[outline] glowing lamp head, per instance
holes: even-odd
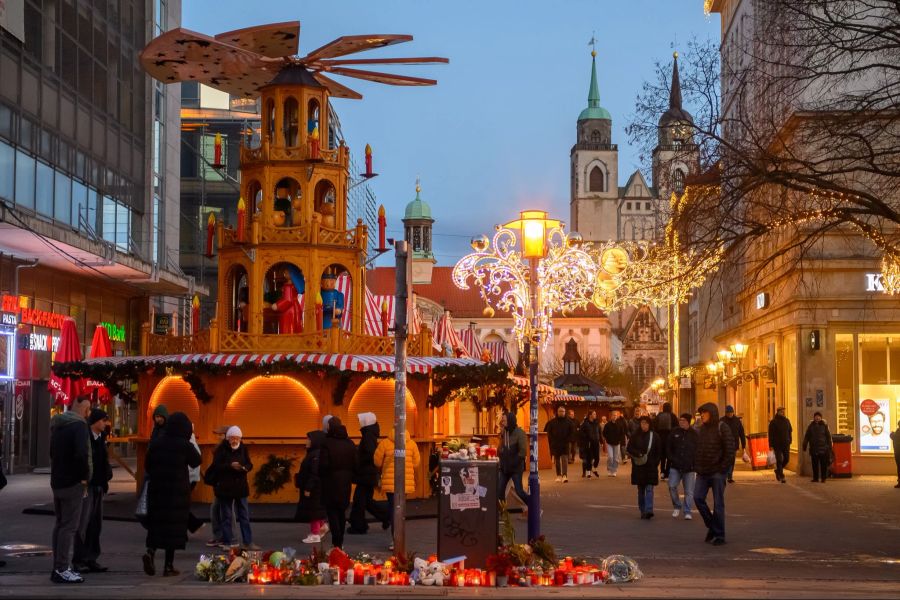
[[[505,227],[511,229],[519,229],[521,233],[522,254],[523,258],[543,258],[546,254],[546,232],[548,228],[561,227],[563,222],[553,219],[549,219],[547,211],[532,210],[520,211],[520,219],[506,224]]]
[[[717,371],[717,363],[713,362],[710,362],[706,364],[706,369],[709,375],[716,375]]]
[[[738,360],[743,359],[746,355],[749,349],[748,345],[744,344],[740,342],[736,342],[730,346],[730,350],[734,358]]]
[[[718,357],[719,362],[723,363],[727,363],[731,361],[732,355],[732,351],[725,349],[721,349],[716,352],[717,359]]]

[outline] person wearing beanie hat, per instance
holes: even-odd
[[[239,525],[244,548],[251,550],[260,549],[252,541],[252,533],[250,525],[248,500],[249,492],[248,474],[253,468],[248,449],[242,442],[243,433],[238,426],[234,425],[227,429],[225,440],[215,449],[211,467],[215,483],[214,491],[220,507],[219,521],[222,534],[222,547],[232,548],[237,546],[232,527],[232,516],[234,515]]]
[[[214,536],[205,543],[209,547],[219,547],[222,543],[222,534],[220,520],[220,509],[219,500],[214,494],[210,507],[210,527]],[[219,437],[220,440],[224,440],[230,425],[223,425],[213,428],[212,432]],[[204,484],[213,485],[212,472],[210,477],[204,476]],[[235,527],[233,522],[232,527]]]
[[[350,526],[347,531],[348,534],[365,534],[368,530],[368,525],[365,516],[367,510],[380,522],[385,530],[389,525],[389,516],[374,499],[374,491],[378,484],[379,476],[379,471],[375,465],[374,457],[380,435],[380,428],[375,414],[371,412],[364,412],[357,415],[360,427],[361,438],[357,450],[357,470],[354,479],[356,486],[353,496],[349,519]]]
[[[97,562],[101,552],[100,541],[102,522],[103,496],[108,493],[109,482],[112,478],[112,470],[108,460],[107,443],[107,431],[110,421],[108,413],[98,408],[93,408],[90,412],[87,420],[89,428],[93,470],[85,491],[86,495],[82,503],[80,524],[75,536],[73,563],[74,569],[79,572],[104,572],[108,569]]]
[[[809,450],[812,466],[813,475],[812,482],[818,482],[825,483],[827,478],[827,469],[830,462],[830,457],[832,450],[832,437],[828,427],[822,416],[822,412],[816,411],[813,419],[808,426],[803,441],[802,447],[803,451]]]
[[[725,416],[721,419],[730,429],[737,445],[739,444],[736,450],[744,454],[746,451],[746,434],[740,417],[736,416],[733,405],[726,405],[725,410]],[[726,483],[734,483],[733,477],[735,462],[735,456],[732,456],[730,466],[726,474]]]
[[[323,417],[322,426],[322,431],[326,433],[327,434],[329,430],[329,423],[333,416],[333,415],[328,414],[330,415],[326,415]]]

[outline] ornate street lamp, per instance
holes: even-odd
[[[548,218],[546,211],[529,210],[520,212],[520,218],[497,228],[492,240],[484,236],[474,237],[471,243],[474,252],[465,256],[455,265],[452,276],[455,284],[462,289],[469,289],[468,281],[471,277],[488,307],[512,314],[514,321],[514,329],[520,352],[526,352],[529,360],[530,408],[530,435],[528,540],[533,540],[540,535],[540,486],[538,470],[538,376],[539,351],[545,348],[552,334],[551,318],[554,312],[568,311],[586,306],[594,295],[598,274],[602,269],[583,247],[582,237],[574,232],[566,235],[562,221]]]

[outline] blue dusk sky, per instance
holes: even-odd
[[[590,38],[595,35],[601,103],[613,116],[613,142],[619,145],[620,186],[639,165],[636,151],[628,147],[624,131],[643,80],[652,77],[655,60],[670,60],[674,42],[684,44],[691,36],[719,39],[719,16],[705,17],[701,0],[264,0],[184,0],[182,21],[185,28],[209,34],[260,24],[292,20],[301,21],[301,56],[343,34],[413,34],[414,41],[349,57],[448,56],[451,64],[418,66],[388,65],[370,69],[438,79],[435,87],[396,87],[336,76],[336,80],[363,94],[363,100],[333,99],[347,143],[361,165],[366,142],[373,146],[374,170],[380,174],[370,185],[388,214],[388,237],[402,237],[402,209],[415,197],[415,177],[421,176],[422,198],[430,204],[434,218],[434,251],[439,265],[451,265],[469,250],[468,241],[474,235],[492,233],[494,224],[511,220],[523,209],[540,208],[561,219],[569,221],[569,154],[575,138],[577,114],[586,107],[590,73]],[[393,255],[385,255],[376,264],[393,265]]]

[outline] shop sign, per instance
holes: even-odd
[[[14,312],[7,312],[3,311],[5,312],[0,312],[0,325],[7,327],[16,327],[18,324],[18,315]]]
[[[691,377],[681,377],[680,380],[680,386],[678,386],[682,389],[691,389],[692,387],[692,381]]]
[[[882,273],[866,273],[866,292],[884,292],[884,289],[882,281]]]
[[[112,323],[106,322],[102,322],[99,324],[106,329],[108,334],[111,341],[125,342],[125,327],[117,325]]]
[[[20,314],[20,323],[27,324],[54,329],[61,329],[62,323],[69,316],[31,308],[20,307],[20,298],[15,296],[5,295],[2,298],[2,310],[5,312],[16,313]]]
[[[168,335],[172,326],[172,315],[169,313],[164,313],[162,314],[155,314],[153,324],[153,333],[157,335]]]
[[[18,348],[23,350],[38,351],[49,351],[56,352],[59,344],[59,336],[32,332],[32,333],[18,336]]]

